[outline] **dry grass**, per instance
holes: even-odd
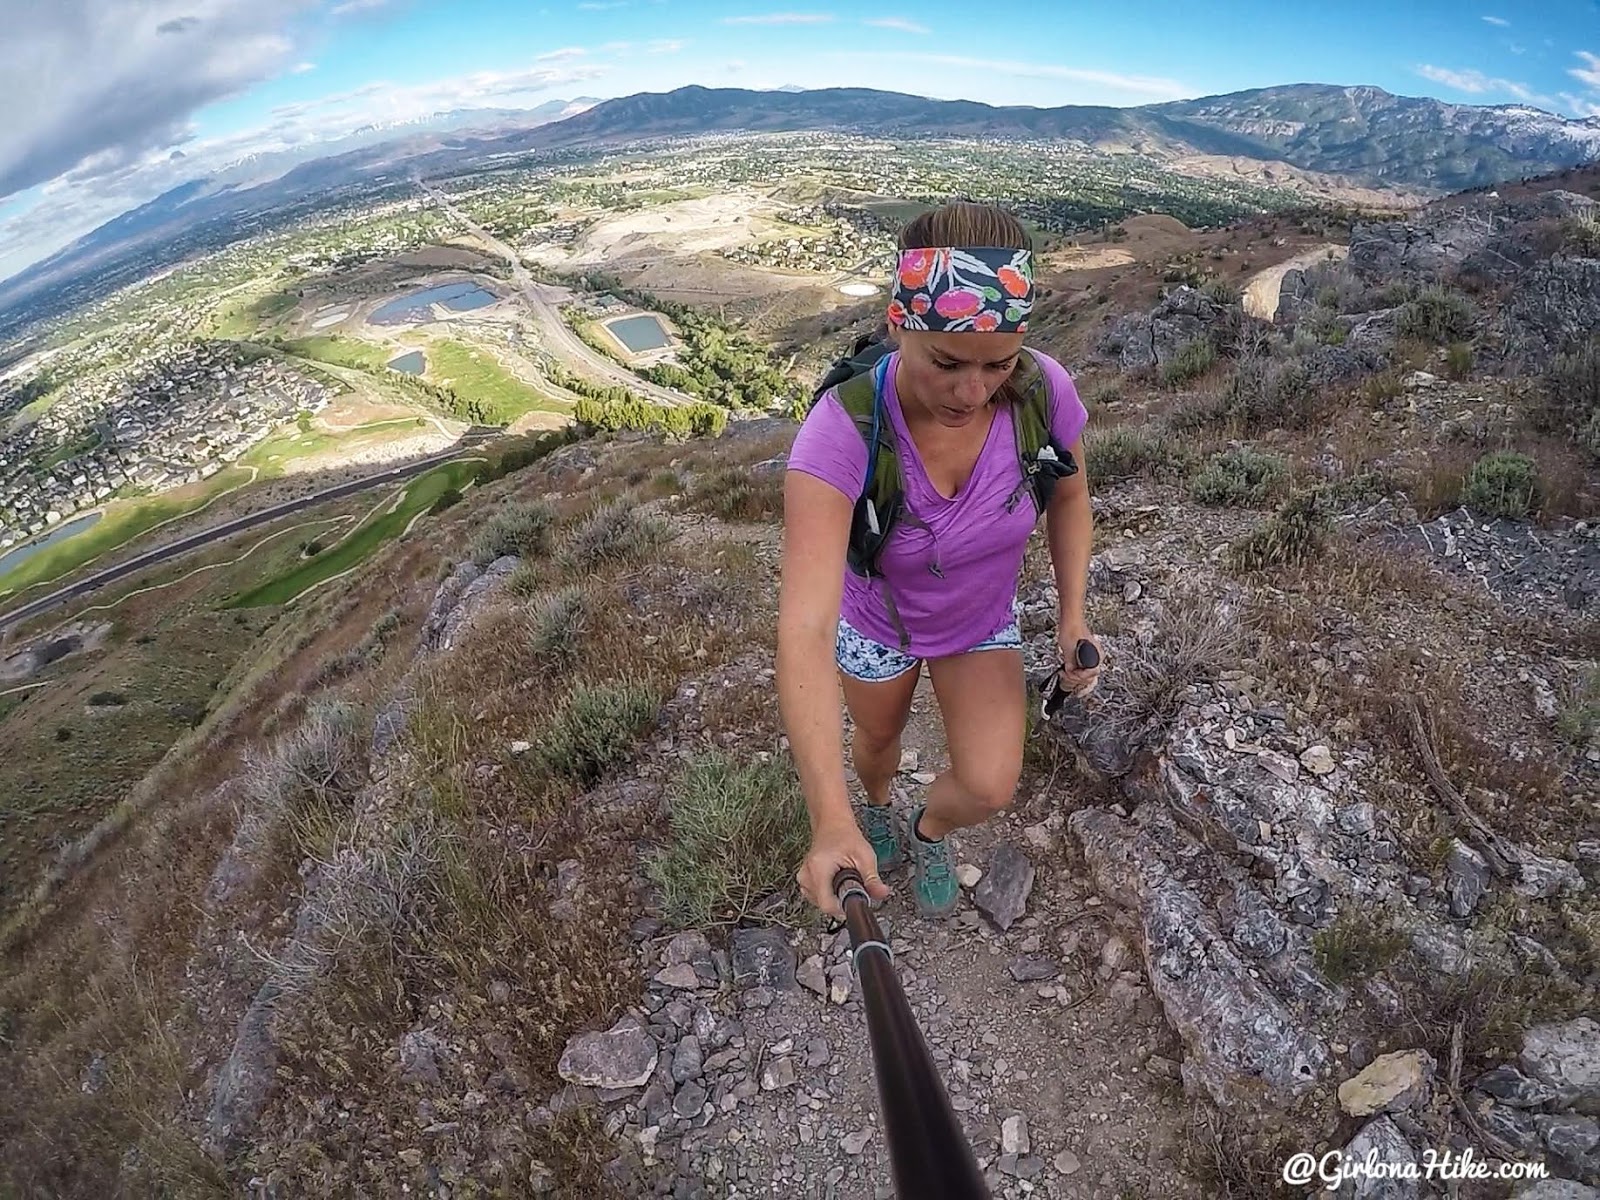
[[[1323,550],[1331,524],[1321,495],[1313,490],[1290,497],[1264,524],[1230,545],[1229,562],[1237,571],[1250,572],[1301,565],[1318,557]]]
[[[1293,1154],[1307,1149],[1304,1134],[1251,1130],[1239,1116],[1203,1101],[1189,1106],[1183,1144],[1183,1165],[1187,1174],[1204,1184],[1208,1200],[1280,1200],[1297,1195],[1282,1180],[1283,1165]]]
[[[1095,715],[1126,740],[1144,727],[1165,725],[1176,715],[1187,690],[1232,667],[1242,656],[1246,632],[1236,613],[1218,602],[1214,593],[1195,585],[1172,596],[1159,611],[1157,632],[1147,645],[1135,641],[1119,656],[1115,666],[1115,688],[1106,688]]]
[[[781,519],[783,508],[783,472],[767,471],[755,476],[745,469],[737,467],[723,467],[695,476],[684,498],[691,508],[708,513],[725,521],[769,521]]]

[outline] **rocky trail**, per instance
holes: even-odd
[[[1042,794],[1002,819],[957,835],[964,897],[955,915],[937,922],[917,917],[909,896],[909,867],[890,874],[894,894],[879,909],[909,1000],[996,1197],[1184,1196],[1201,1194],[1177,1165],[1185,1106],[1178,1084],[1177,1043],[1144,983],[1135,952],[1113,926],[1113,914],[1082,880],[1082,868],[1068,848],[1059,803]],[[639,1104],[639,1144],[678,1167],[673,1196],[799,1196],[865,1200],[894,1196],[862,1005],[842,932],[811,935],[791,947],[780,933],[744,931],[732,935],[732,989],[723,991],[707,939],[693,933],[664,938],[646,1006],[662,1049]],[[924,677],[904,740],[899,802],[906,803],[946,764],[937,707]]]

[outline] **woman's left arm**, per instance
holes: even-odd
[[[1093,540],[1093,518],[1081,436],[1069,449],[1079,469],[1056,483],[1046,511],[1046,535],[1058,596],[1058,637],[1063,657],[1064,672],[1061,683],[1069,692],[1091,688],[1098,674],[1098,667],[1088,670],[1077,669],[1073,654],[1078,641],[1086,638],[1098,644],[1089,629],[1086,618],[1086,595]]]

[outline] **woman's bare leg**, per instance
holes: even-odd
[[[1026,723],[1026,687],[1021,650],[996,648],[931,660],[927,663],[944,724],[951,766],[930,785],[918,833],[927,840],[938,840],[952,830],[978,824],[1011,804],[1021,774]]]
[[[846,703],[853,725],[851,750],[853,767],[871,804],[884,805],[890,802],[890,784],[899,767],[902,734],[909,717],[912,699],[920,672],[918,666],[890,680],[867,683],[840,672]]]

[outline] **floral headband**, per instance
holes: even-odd
[[[1023,249],[982,247],[908,249],[900,254],[894,292],[886,313],[890,324],[911,330],[943,332],[1024,332],[1033,305],[1034,283],[1030,251]]]

